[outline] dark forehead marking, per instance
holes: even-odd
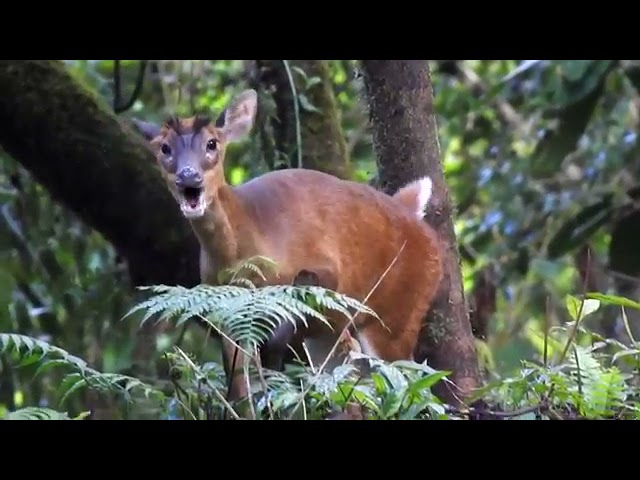
[[[172,116],[167,119],[165,123],[167,127],[173,130],[179,135],[185,135],[190,133],[195,134],[199,133],[202,129],[208,126],[211,122],[211,118],[207,115],[199,115],[201,114],[195,116],[191,126],[191,128],[185,128],[180,118],[176,116]]]
[[[167,127],[175,131],[178,135],[182,135],[182,125],[180,120],[179,117],[175,116],[171,116],[165,122]]]
[[[194,135],[195,134],[199,133],[202,129],[206,127],[211,123],[211,119],[209,116],[205,115],[197,115],[194,119],[192,127],[192,131]]]

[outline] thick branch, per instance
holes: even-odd
[[[24,166],[51,194],[55,199],[77,214],[79,218],[104,235],[128,261],[133,283],[138,284],[161,283],[192,285],[198,283],[198,246],[195,238],[160,179],[152,163],[153,159],[142,140],[126,129],[101,101],[70,76],[61,62],[46,60],[1,60],[0,66],[0,143],[4,150]]]
[[[457,397],[463,397],[479,385],[479,368],[463,290],[456,240],[452,220],[453,210],[450,202],[441,164],[433,99],[433,92],[427,60],[363,60],[362,65],[372,124],[374,144],[379,164],[379,187],[390,194],[410,181],[429,174],[434,184],[433,198],[428,209],[428,222],[436,228],[441,238],[444,249],[444,277],[438,294],[427,318],[427,324],[416,357],[419,361],[427,357],[432,367],[452,371],[452,378],[461,391],[440,391],[441,396],[447,401],[455,405]]]

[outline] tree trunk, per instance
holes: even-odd
[[[115,117],[101,101],[70,75],[60,61],[44,60],[1,60],[0,65],[0,143],[6,152],[19,162],[49,191],[53,198],[77,214],[80,219],[105,236],[128,262],[132,280],[135,285],[157,283],[193,285],[199,283],[198,246],[196,239],[153,166],[153,157],[142,140]]]
[[[302,149],[302,167],[322,171],[343,178],[351,178],[351,169],[344,137],[342,131],[339,111],[332,86],[329,65],[326,60],[288,60],[289,72],[283,60],[257,60],[259,79],[267,91],[272,91],[276,106],[277,121],[274,121],[275,147],[288,158],[290,167],[298,167],[298,125],[300,129],[300,141]],[[296,116],[291,78],[295,87],[296,95],[302,99],[298,102],[299,126]],[[314,77],[318,79],[311,82]]]
[[[427,358],[431,367],[452,371],[450,378],[458,387],[458,392],[440,382],[437,392],[444,400],[454,405],[479,386],[480,380],[478,362],[463,289],[458,253],[452,218],[453,209],[450,202],[441,164],[437,128],[433,102],[433,92],[427,60],[362,60],[366,94],[368,98],[370,118],[373,128],[373,137],[378,163],[378,187],[390,194],[414,179],[427,175],[433,179],[433,198],[427,210],[427,220],[439,233],[444,249],[444,277],[432,308],[427,317],[416,356],[418,362]]]

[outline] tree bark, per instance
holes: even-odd
[[[277,121],[274,122],[275,147],[288,158],[290,167],[298,167],[298,151],[297,124],[293,91],[291,83],[292,78],[297,96],[303,98],[298,103],[299,122],[302,151],[302,167],[322,171],[343,178],[351,178],[351,168],[340,120],[340,114],[332,86],[329,66],[326,60],[288,60],[289,73],[282,60],[257,60],[260,81],[267,91],[272,91],[276,106]],[[307,84],[308,80],[315,77],[319,80]],[[300,74],[300,70],[304,72],[305,76]]]
[[[61,202],[87,224],[101,233],[128,262],[132,282],[136,285],[165,283],[191,286],[199,283],[198,244],[187,222],[183,218],[153,165],[153,157],[141,138],[116,117],[99,99],[70,75],[60,61],[42,60],[1,60],[0,68],[0,143],[6,152],[25,167],[50,193],[55,200]]]
[[[427,220],[439,233],[444,249],[444,276],[438,293],[427,317],[416,354],[417,362],[427,358],[431,367],[452,371],[450,378],[457,386],[456,391],[445,383],[439,383],[436,392],[445,401],[457,405],[480,384],[478,361],[463,289],[456,239],[452,219],[453,212],[441,164],[437,128],[433,102],[433,92],[427,60],[362,60],[362,67],[376,154],[378,161],[378,187],[391,195],[408,182],[426,175],[433,179],[433,196],[427,211]]]

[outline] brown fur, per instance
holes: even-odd
[[[228,130],[239,119],[251,124],[255,110],[255,95],[244,93],[227,108],[225,127],[219,128],[209,123],[203,126],[199,141],[202,146],[211,138],[218,138],[218,151],[204,169],[205,194],[209,205],[202,217],[190,220],[201,245],[201,278],[204,283],[215,283],[218,271],[254,255],[267,256],[278,263],[279,276],[267,279],[270,284],[290,284],[300,271],[321,272],[329,285],[322,285],[363,301],[405,245],[403,251],[367,301],[367,305],[378,313],[388,330],[377,320],[358,315],[355,330],[365,353],[372,353],[385,360],[412,359],[422,321],[435,294],[442,275],[439,241],[434,230],[416,215],[417,191],[413,185],[391,197],[367,185],[342,180],[317,171],[294,169],[271,172],[237,187],[231,187],[225,181],[223,162]],[[306,340],[324,340],[324,347],[312,353],[315,366],[323,362],[322,355],[342,331],[346,320],[343,315],[332,315],[334,332],[319,324],[304,332]],[[165,126],[151,141],[162,167],[161,143],[176,141],[176,129]],[[232,399],[246,395],[245,381],[240,374],[243,359],[238,355]],[[161,168],[170,190],[176,195],[175,174]],[[191,130],[194,119],[182,119],[179,129],[183,134]],[[226,359],[233,358],[234,348],[225,341]]]

